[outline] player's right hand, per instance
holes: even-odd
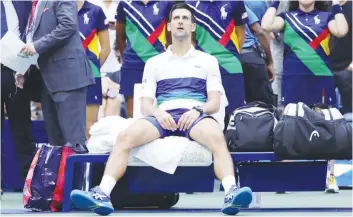
[[[159,123],[162,127],[164,129],[173,131],[177,130],[177,125],[176,123],[170,114],[163,110],[158,110],[155,115],[155,116]]]

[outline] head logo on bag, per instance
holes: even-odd
[[[309,140],[310,141],[312,141],[312,138],[313,136],[320,137],[320,136],[317,130],[314,130],[311,134]]]
[[[352,159],[352,129],[337,108],[326,108],[315,106],[309,106],[302,103],[293,104],[288,104],[284,110],[284,113],[274,132],[274,152],[277,157],[288,160],[292,159],[299,160],[323,160],[332,159],[341,160]]]

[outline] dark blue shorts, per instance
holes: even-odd
[[[143,71],[143,69],[138,69],[140,70],[134,69],[130,69],[122,68],[120,74],[120,94],[125,95],[123,96],[128,96],[132,97],[134,94],[134,85],[137,83],[142,83]]]
[[[332,76],[321,76],[291,75],[283,75],[282,86],[282,104],[286,105],[290,103],[294,103],[303,102],[304,104],[311,105],[317,104],[322,102],[322,96],[323,88],[325,91],[325,104],[330,105],[336,105],[336,99],[335,86],[334,81]]]
[[[95,78],[95,84],[88,87],[87,92],[87,98],[86,96],[87,105],[101,105],[102,103],[102,89],[101,78]]]
[[[192,140],[189,135],[190,132],[193,127],[200,121],[205,118],[210,118],[215,119],[211,116],[207,115],[203,114],[203,115],[196,119],[192,125],[189,129],[185,131],[181,131],[178,129],[175,131],[174,132],[170,130],[163,129],[156,118],[151,116],[143,118],[143,119],[147,120],[153,124],[158,130],[160,134],[161,137],[159,138],[162,138],[170,136],[176,136],[185,137],[191,140]],[[172,115],[173,118],[176,123],[177,124],[180,118],[184,113],[188,111],[189,110],[183,109],[177,109],[175,110],[171,110],[167,111],[168,113]]]
[[[236,74],[221,74],[222,82],[229,104],[226,108],[226,114],[230,114],[237,108],[241,107],[245,105],[245,95],[244,78],[242,73],[238,73]]]

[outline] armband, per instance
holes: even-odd
[[[342,13],[342,7],[338,4],[336,4],[332,6],[332,11],[333,15],[335,15],[339,13]]]
[[[273,7],[277,10],[279,6],[280,2],[281,1],[275,0],[271,3],[273,4],[269,7]]]

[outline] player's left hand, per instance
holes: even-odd
[[[184,131],[190,129],[190,128],[196,119],[200,117],[200,113],[197,110],[193,109],[189,111],[184,113],[181,117],[178,122],[177,127],[180,131]]]

